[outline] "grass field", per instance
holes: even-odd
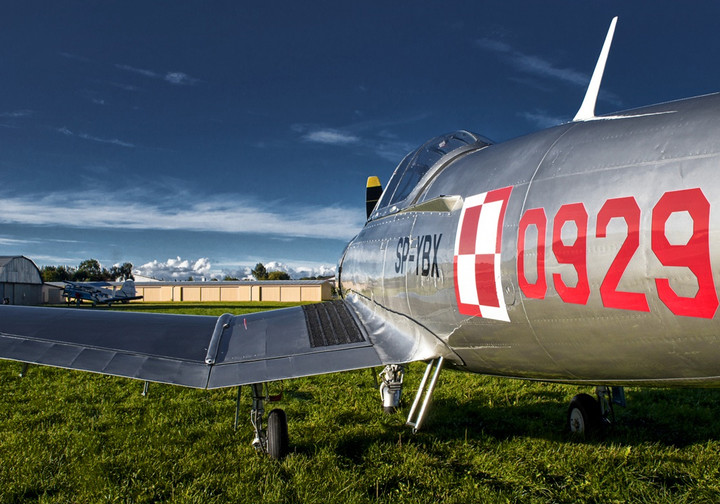
[[[403,413],[383,415],[370,370],[286,381],[282,403],[290,422],[291,454],[281,463],[258,456],[250,445],[249,397],[244,389],[242,422],[237,432],[233,430],[236,390],[203,391],[153,384],[146,398],[141,395],[143,382],[33,366],[26,377],[19,378],[20,364],[0,360],[0,502],[198,502],[286,503],[301,502],[467,503],[472,502],[648,502],[720,502],[720,390],[626,389],[629,408],[617,410],[617,424],[599,438],[578,442],[563,431],[569,398],[585,388],[499,379],[443,370],[428,420],[419,434],[413,436],[403,425],[408,406],[425,366],[420,363],[409,366]],[[267,304],[179,305],[193,313],[214,314],[265,309]],[[174,312],[179,306],[132,304],[123,308]]]

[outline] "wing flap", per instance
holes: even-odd
[[[226,325],[220,341],[215,364],[210,373],[208,388],[215,388],[259,381],[253,376],[263,376],[283,379],[377,366],[383,364],[372,344],[368,341],[356,320],[343,302],[337,301],[233,317]]]
[[[304,354],[246,361],[240,361],[228,364],[217,364],[212,368],[207,388],[211,389],[256,382],[294,378],[378,366],[383,364],[370,344],[362,347],[345,347],[334,350]],[[257,377],[267,377],[259,381]]]

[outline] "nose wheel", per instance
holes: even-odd
[[[568,426],[571,434],[582,437],[590,434],[596,431],[602,423],[602,417],[599,404],[591,395],[582,393],[574,396],[570,403],[568,411]]]
[[[625,396],[623,387],[596,386],[596,392],[597,400],[588,394],[582,393],[573,397],[568,408],[567,423],[570,433],[579,437],[591,435],[600,430],[603,426],[612,424],[614,420],[614,412],[613,405],[626,406]]]

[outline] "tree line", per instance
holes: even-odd
[[[291,280],[290,276],[287,272],[281,271],[268,271],[262,263],[257,263],[255,267],[251,271],[252,276],[257,280]],[[318,275],[316,276],[308,276],[299,278],[299,280],[327,280],[335,277],[333,275],[325,275],[327,276]],[[233,280],[238,280],[235,278],[231,278]],[[226,277],[226,280],[231,279]]]
[[[109,270],[101,266],[99,262],[95,259],[88,259],[80,263],[77,268],[68,266],[43,266],[40,270],[42,278],[44,282],[54,282],[69,281],[73,282],[94,281],[114,281],[135,280],[132,271],[133,267],[132,263],[126,262],[121,265],[114,265]]]
[[[254,276],[256,280],[289,280],[291,279],[288,273],[283,271],[268,271],[262,263],[257,263],[255,267],[251,270],[251,274]]]

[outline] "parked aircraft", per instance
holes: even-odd
[[[132,300],[142,299],[143,296],[138,296],[136,292],[135,285],[133,280],[126,280],[119,291],[101,287],[100,285],[108,285],[107,283],[103,284],[70,282],[66,282],[62,295],[66,300],[69,305],[73,299],[78,306],[85,301],[90,301],[94,307],[97,304],[106,304],[110,306],[114,303],[127,303]]]
[[[408,424],[419,429],[443,365],[475,373],[594,386],[599,400],[585,393],[573,398],[567,415],[570,430],[581,433],[602,423],[614,400],[621,402],[624,385],[696,387],[720,387],[720,324],[715,276],[720,272],[720,184],[716,181],[720,159],[720,96],[716,93],[595,118],[594,107],[615,24],[614,19],[582,106],[572,122],[498,144],[465,130],[433,138],[405,157],[382,192],[375,177],[368,184],[368,221],[342,254],[338,268],[340,300],[261,313],[213,318],[0,306],[0,354],[3,358],[199,388],[251,385],[253,399],[254,446],[277,458],[287,451],[287,422],[282,410],[272,410],[263,429],[265,382],[384,365],[382,389],[384,407],[396,408],[402,387],[404,363],[428,361],[427,369],[409,413]]]

